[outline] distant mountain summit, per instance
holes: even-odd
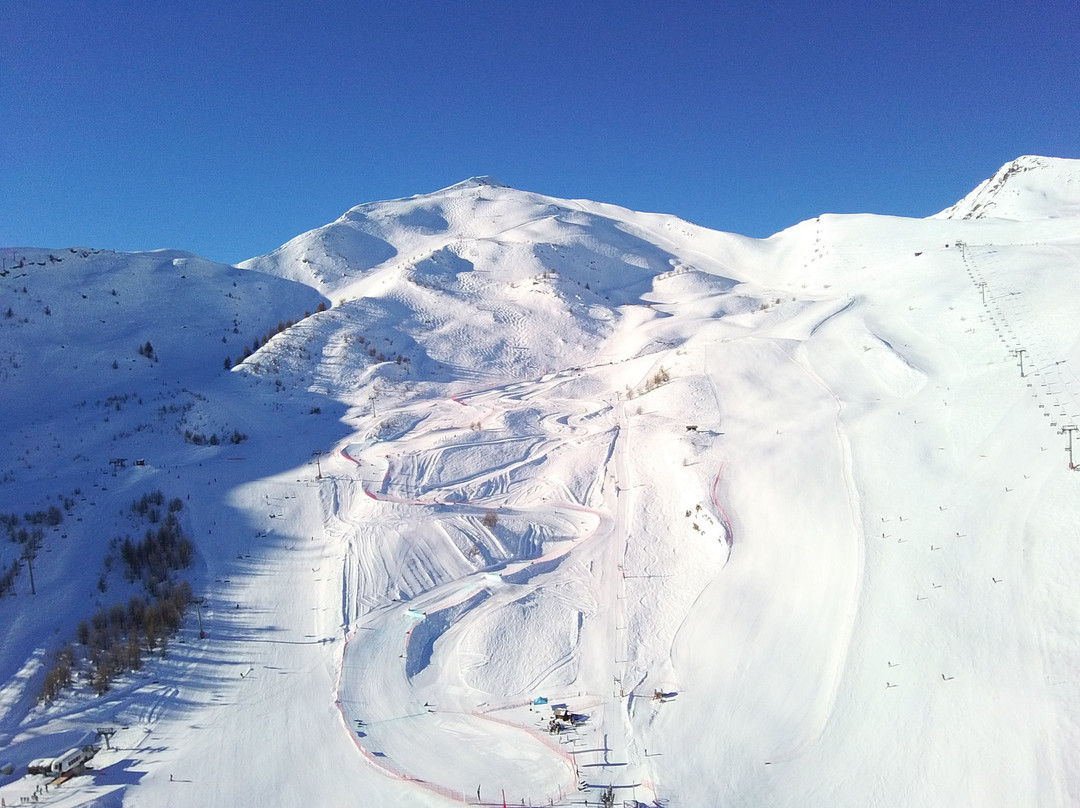
[[[509,187],[494,177],[489,175],[480,175],[471,177],[444,190],[463,188],[486,187]]]
[[[1080,159],[1021,156],[1008,163],[954,205],[931,218],[943,219],[972,219],[997,218],[1021,221],[1080,216]]]
[[[334,299],[335,317],[346,314],[369,329],[376,323],[391,333],[394,346],[416,345],[431,362],[489,371],[499,377],[526,377],[587,360],[612,335],[623,315],[622,307],[655,303],[679,289],[725,291],[733,286],[725,256],[750,240],[697,227],[672,216],[644,213],[585,200],[566,200],[511,188],[490,177],[475,177],[428,194],[356,206],[333,222],[298,236],[268,255],[247,260],[241,267],[303,283]],[[543,342],[525,338],[536,329],[551,337]],[[357,357],[357,366],[372,364],[365,357]]]

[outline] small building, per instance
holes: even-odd
[[[40,758],[31,761],[28,765],[27,770],[29,775],[50,774],[54,758]]]

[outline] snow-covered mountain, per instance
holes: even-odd
[[[271,254],[240,265],[310,285],[334,299],[336,320],[347,329],[366,323],[389,341],[378,350],[425,364],[416,378],[530,378],[588,361],[611,340],[622,319],[621,310],[692,291],[717,296],[733,288],[735,281],[725,276],[725,262],[754,249],[752,240],[702,230],[673,217],[642,214],[589,202],[560,200],[507,188],[488,178],[475,178],[434,194],[355,207],[334,223],[297,237]],[[724,304],[745,309],[758,302],[734,294]],[[708,252],[685,248],[697,240],[706,242]],[[355,356],[349,363],[356,369],[368,364]],[[329,342],[347,343],[347,334],[340,333]]]
[[[936,218],[977,219],[991,217],[1025,221],[1036,219],[1080,216],[1080,161],[1036,156],[1023,156],[1007,164],[956,204],[938,214]]]
[[[0,789],[8,805],[35,792],[58,805],[374,805],[531,804],[950,806],[1072,805],[1080,801],[1080,644],[1073,584],[1080,567],[1075,521],[1080,499],[1067,448],[1080,421],[1077,320],[1080,309],[1080,160],[1020,157],[951,208],[929,219],[827,214],[762,240],[707,230],[673,217],[519,191],[482,176],[431,194],[361,206],[268,254],[229,268],[180,252],[120,254],[82,249],[5,249],[0,284],[0,425],[7,450],[0,467],[0,573],[13,581],[0,599],[0,762],[13,764]],[[131,571],[142,535],[161,533],[144,504],[157,490],[191,545],[191,563],[171,572],[199,597],[165,651],[156,636],[140,667],[100,682],[95,636],[133,631],[131,598],[151,598],[145,574]],[[93,741],[98,727],[117,729],[90,769],[47,792],[26,764]],[[73,682],[47,703],[38,697],[64,645],[72,643]]]

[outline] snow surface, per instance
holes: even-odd
[[[1080,215],[1080,170],[1075,166],[1079,161],[1028,155],[1021,157],[1004,166],[992,177],[983,182],[962,200],[938,214],[937,218],[952,218],[967,219],[993,217],[1025,221],[1033,219]]]
[[[14,764],[0,791],[9,806],[44,783],[25,764],[93,740],[98,726],[120,728],[88,772],[39,796],[54,806],[596,804],[609,786],[618,804],[790,806],[1080,805],[1080,689],[1078,485],[1061,427],[1079,423],[1080,161],[1022,157],[934,219],[823,215],[761,241],[707,230],[672,217],[518,191],[482,177],[418,197],[366,205],[235,269],[176,252],[121,254],[82,249],[5,249],[0,286],[0,511],[24,514],[72,496],[63,524],[46,534],[31,596],[25,571],[0,604],[0,761]],[[77,621],[140,590],[104,565],[112,539],[138,530],[127,505],[153,489],[184,499],[182,521],[198,550],[188,577],[205,604],[188,618],[166,653],[96,697],[83,681],[50,706],[35,701],[52,654],[75,636]],[[184,432],[226,434],[246,433],[243,444],[192,445]],[[230,371],[223,364],[287,320],[296,320]],[[565,706],[580,723],[549,735],[552,706]],[[3,544],[0,570],[16,559],[19,547]]]

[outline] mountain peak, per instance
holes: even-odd
[[[469,178],[460,182],[447,187],[442,191],[484,187],[490,187],[505,188],[509,187],[494,177],[489,175],[477,175]]]
[[[1029,155],[1024,155],[1004,165],[991,177],[981,183],[969,194],[952,206],[932,217],[942,219],[970,219],[997,218],[1023,221],[1080,216],[1080,160]]]

